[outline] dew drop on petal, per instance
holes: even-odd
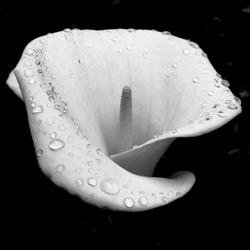
[[[147,206],[149,202],[147,197],[143,196],[139,198],[139,204],[143,206]]]
[[[43,107],[40,105],[36,106],[32,109],[32,114],[38,114],[43,112]]]
[[[98,148],[97,147],[96,152],[98,155],[102,156],[102,152],[100,148]]]
[[[29,69],[27,69],[24,71],[24,75],[27,77],[30,77],[34,75],[34,74],[33,70]]]
[[[228,87],[230,86],[230,83],[226,80],[223,79],[221,83],[223,86]]]
[[[227,108],[233,110],[234,110],[238,109],[237,105],[232,103],[228,105]]]
[[[119,48],[118,51],[119,54],[122,54],[123,52],[123,48]]]
[[[64,164],[59,164],[57,165],[56,165],[55,169],[57,173],[61,173],[65,171],[65,169],[66,169]]]
[[[207,103],[203,103],[201,107],[204,108],[207,106]]]
[[[198,78],[194,78],[192,81],[195,83],[197,83],[199,81]]]
[[[128,46],[125,48],[129,51],[132,50],[132,46]]]
[[[89,148],[89,150],[92,149],[92,145],[88,143],[86,146],[88,150]]]
[[[82,178],[77,179],[75,180],[75,184],[79,187],[83,186],[84,182]]]
[[[116,180],[115,180],[111,178],[107,178],[109,179],[102,180],[100,184],[100,188],[103,192],[107,194],[114,195],[118,193],[119,193],[120,189],[120,187]]]
[[[172,65],[173,68],[177,68],[177,64],[175,63],[173,64]]]
[[[176,197],[181,197],[182,196],[182,192],[178,191],[177,193],[176,191]]]
[[[87,162],[88,167],[89,166],[93,166],[93,161],[91,160]]]
[[[57,135],[57,133],[55,132],[51,132],[49,135],[49,136],[51,139],[55,139]]]
[[[56,139],[52,140],[49,144],[49,149],[53,151],[56,151],[64,147],[65,145],[64,141],[63,141],[60,139]]]
[[[26,54],[30,56],[36,56],[36,52],[35,51],[31,49],[27,49],[25,53]]]
[[[143,56],[143,57],[147,59],[149,57],[148,53],[144,53]]]
[[[43,151],[44,150],[40,149],[36,151],[36,154],[39,159],[43,154]]]
[[[125,198],[123,201],[124,205],[128,208],[130,208],[134,206],[134,200],[133,199],[128,197],[129,198]]]
[[[170,200],[169,197],[165,196],[164,196],[161,198],[164,203],[170,202],[168,201]]]
[[[184,49],[183,52],[184,55],[187,55],[191,52],[187,49]]]
[[[218,116],[222,118],[226,117],[227,113],[227,112],[223,110],[219,110],[217,114],[218,114]]]
[[[28,82],[31,86],[32,85],[36,83],[36,80],[32,78],[28,80]]]
[[[87,183],[91,186],[95,187],[97,184],[97,182],[95,178],[91,177],[89,179],[88,177]]]

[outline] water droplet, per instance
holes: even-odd
[[[190,51],[188,49],[184,49],[183,52],[184,55],[189,55]]]
[[[237,108],[239,107],[235,104],[232,103],[228,105],[227,108],[233,110],[239,109]]]
[[[202,72],[202,74],[207,74],[208,73],[207,69],[204,69]]]
[[[30,77],[34,75],[34,73],[31,69],[27,69],[24,71],[24,75],[27,77]]]
[[[88,167],[89,166],[93,166],[93,161],[91,160],[87,162]]]
[[[140,197],[139,202],[139,204],[143,206],[147,206],[149,202],[147,197],[143,196],[144,197]]]
[[[57,173],[61,173],[65,171],[65,169],[66,169],[64,164],[58,164],[58,166],[57,164],[55,168]]]
[[[94,44],[90,43],[89,42],[88,47],[92,47],[93,45]]]
[[[164,35],[168,35],[168,36],[172,34],[168,31],[163,31],[162,34]]]
[[[124,205],[128,208],[130,208],[134,206],[134,200],[131,198],[125,198],[123,201]]]
[[[232,103],[232,100],[228,99],[227,100],[226,99],[224,103],[226,104],[228,104]]]
[[[66,129],[65,125],[64,124],[60,124],[58,127],[59,130],[61,131],[65,131]]]
[[[207,54],[204,52],[202,52],[201,55],[205,58],[207,58]]]
[[[73,78],[74,76],[73,72],[72,74],[71,72],[69,75],[70,78]]]
[[[46,36],[49,38],[52,38],[54,35],[52,33],[48,33]]]
[[[64,35],[64,36],[67,41],[71,41],[73,39],[71,35],[68,34]]]
[[[172,65],[173,68],[177,68],[177,64],[175,63],[173,64]]]
[[[36,154],[39,159],[43,154],[43,151],[44,150],[40,149],[36,151]]]
[[[32,109],[32,114],[36,114],[44,112],[43,111],[43,107],[40,105],[36,106]]]
[[[86,146],[88,150],[89,148],[89,150],[92,149],[92,146],[89,142]]]
[[[215,109],[220,106],[219,104],[215,104],[213,107],[213,109]]]
[[[192,81],[195,83],[197,83],[199,81],[198,78],[194,78]]]
[[[49,136],[51,139],[55,139],[57,135],[57,133],[55,132],[51,132],[49,135]]]
[[[27,49],[25,53],[30,56],[36,56],[37,55],[35,51],[31,49]]]
[[[161,198],[164,203],[166,203],[170,201],[169,197],[165,196],[164,196]]]
[[[98,155],[102,156],[102,152],[100,148],[98,148],[97,147],[96,152]]]
[[[128,46],[125,48],[129,51],[132,50],[132,46]]]
[[[133,145],[133,149],[136,149],[138,146],[139,145]]]
[[[147,59],[149,57],[148,53],[144,53],[143,56],[143,57]]]
[[[69,33],[71,33],[71,29],[67,28],[66,29],[65,27],[64,32]]]
[[[97,184],[97,182],[95,178],[91,177],[89,179],[88,177],[87,183],[91,186],[95,187]]]
[[[31,102],[31,107],[34,108],[36,107],[36,103],[35,102]]]
[[[32,66],[31,62],[27,61],[25,61],[24,63],[24,67],[25,66],[29,67]]]
[[[174,133],[177,133],[177,129],[175,129],[170,132]]]
[[[229,81],[223,79],[221,83],[223,86],[227,87],[231,86],[230,85]]]
[[[217,82],[213,85],[217,88],[220,88],[221,86],[221,84]]]
[[[36,83],[36,80],[32,78],[28,80],[28,83],[31,85]]]
[[[189,45],[194,48],[197,49],[199,48],[199,45],[194,42],[190,41],[189,40]]]
[[[207,106],[207,103],[203,103],[201,107],[204,108]]]
[[[78,59],[78,63],[81,64],[85,63],[84,62],[82,59]]]
[[[51,151],[56,151],[64,147],[65,145],[64,141],[63,141],[59,139],[56,139],[52,140],[49,144],[49,149],[53,150]]]
[[[111,178],[107,178],[109,179],[102,180],[100,184],[100,189],[104,192],[108,194],[113,195],[117,194],[120,190],[120,187],[116,180],[115,180]]]
[[[118,51],[119,54],[122,54],[123,52],[123,48],[119,48]]]
[[[75,180],[75,184],[79,187],[83,186],[84,182],[82,178],[78,178],[80,179]]]
[[[54,117],[48,117],[46,121],[46,124],[49,125],[53,125],[54,121]]]
[[[214,92],[212,91],[211,90],[208,94],[208,96],[213,96]]]
[[[178,191],[177,193],[176,191],[176,197],[181,197],[182,196],[182,192]]]
[[[47,39],[43,38],[42,37],[39,41],[41,44],[45,45],[49,44],[48,43]]]
[[[39,69],[36,71],[40,74],[43,74],[43,71],[40,69]]]
[[[67,137],[67,142],[72,143],[74,141],[74,137],[70,135]]]

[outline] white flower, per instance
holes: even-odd
[[[15,70],[11,73],[7,82],[9,86],[19,97],[24,99],[26,105],[30,127],[41,169],[52,178],[55,183],[72,193],[79,195],[83,200],[100,207],[128,211],[141,211],[164,205],[182,196],[189,191],[195,181],[194,174],[182,170],[169,178],[152,177],[157,162],[172,142],[179,137],[197,136],[211,131],[223,125],[241,112],[240,104],[211,65],[206,55],[195,43],[175,37],[166,32],[142,30],[106,30],[102,31],[78,30],[71,30],[67,30],[38,38],[28,44]]]

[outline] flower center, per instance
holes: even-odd
[[[119,134],[120,132],[119,143],[119,152],[122,152],[131,149],[133,145],[133,134],[132,113],[132,91],[130,87],[129,86],[125,86],[122,90],[120,106],[120,115],[119,119],[120,129]]]

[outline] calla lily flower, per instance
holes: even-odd
[[[66,30],[40,37],[30,42],[25,49],[20,60],[14,70],[10,74],[6,84],[25,102],[31,132],[39,164],[43,172],[49,176],[56,185],[60,186],[69,192],[77,195],[85,201],[99,207],[125,211],[142,211],[165,205],[186,194],[194,184],[195,178],[193,174],[183,170],[174,174],[168,178],[152,177],[156,165],[162,155],[176,138],[198,136],[221,127],[241,112],[240,102],[229,89],[226,82],[215,70],[204,53],[197,44],[174,36],[167,32],[143,30],[123,29],[98,31],[90,30]]]

